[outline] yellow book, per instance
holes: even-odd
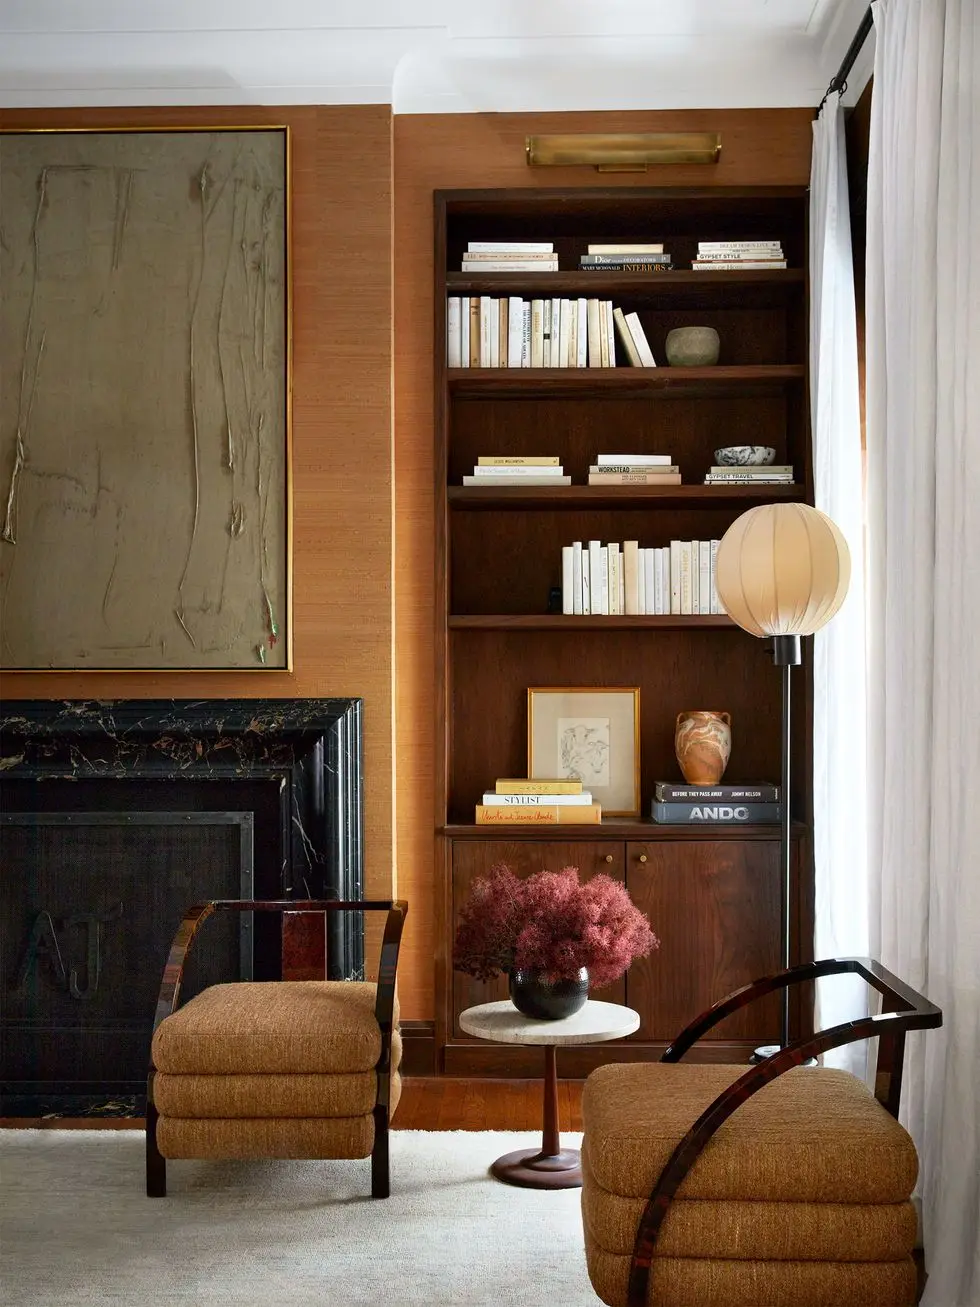
[[[475,824],[517,824],[540,825],[567,824],[599,824],[601,820],[601,804],[561,805],[488,805],[478,804],[476,808]]]
[[[544,778],[507,778],[501,779],[497,778],[494,791],[499,794],[580,794],[584,788],[581,779],[567,778],[552,779]]]
[[[477,466],[553,466],[557,467],[560,463],[560,456],[518,456],[479,456],[477,460]]]

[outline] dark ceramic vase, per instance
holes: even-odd
[[[588,998],[589,978],[587,969],[582,967],[575,978],[549,980],[546,973],[535,969],[517,969],[509,972],[509,992],[511,1000],[518,1011],[529,1017],[545,1020],[557,1020],[571,1015],[583,1007]]]

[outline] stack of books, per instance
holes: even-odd
[[[678,465],[673,464],[671,456],[666,454],[600,454],[596,456],[596,462],[589,467],[588,485],[681,485],[681,477]]]
[[[737,240],[733,241],[699,241],[697,257],[691,262],[694,270],[716,270],[730,268],[755,269],[779,269],[788,266],[779,240]]]
[[[479,456],[472,475],[463,475],[463,486],[566,486],[571,484],[571,477],[565,474],[558,456],[542,455],[497,455],[493,456]]]
[[[656,783],[654,798],[651,804],[651,819],[656,823],[720,825],[779,823],[782,815],[779,787],[768,782],[706,786],[696,786],[662,781]]]
[[[551,242],[469,241],[462,259],[461,270],[465,272],[525,272],[558,271],[558,257]]]
[[[705,485],[794,484],[792,465],[772,465],[724,466],[712,466],[705,478]]]
[[[579,265],[581,271],[624,273],[629,272],[653,272],[670,270],[672,263],[671,255],[664,252],[663,243],[615,243],[611,244],[588,244],[587,254],[580,256]]]
[[[555,779],[497,779],[493,791],[484,793],[482,803],[476,805],[475,823],[485,825],[515,823],[533,825],[576,824],[599,824],[601,820],[601,805],[593,802],[591,793],[584,790],[580,779],[563,778]]]

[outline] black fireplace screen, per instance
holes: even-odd
[[[0,1031],[4,1086],[21,1092],[70,1084],[76,1092],[128,1092],[145,1074],[150,1034],[159,986],[170,941],[188,905],[200,898],[251,897],[253,878],[253,820],[251,812],[142,812],[58,813],[4,813],[0,818],[4,868],[13,873],[0,877],[0,949],[6,982]],[[223,917],[209,924],[207,946],[190,955],[184,998],[211,984],[252,977],[252,914],[243,914],[241,923]]]

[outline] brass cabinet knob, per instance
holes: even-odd
[[[612,853],[607,853],[604,857],[605,862],[611,864],[614,860]]]
[[[648,859],[646,854],[639,854],[639,861],[642,863],[647,863]]]

